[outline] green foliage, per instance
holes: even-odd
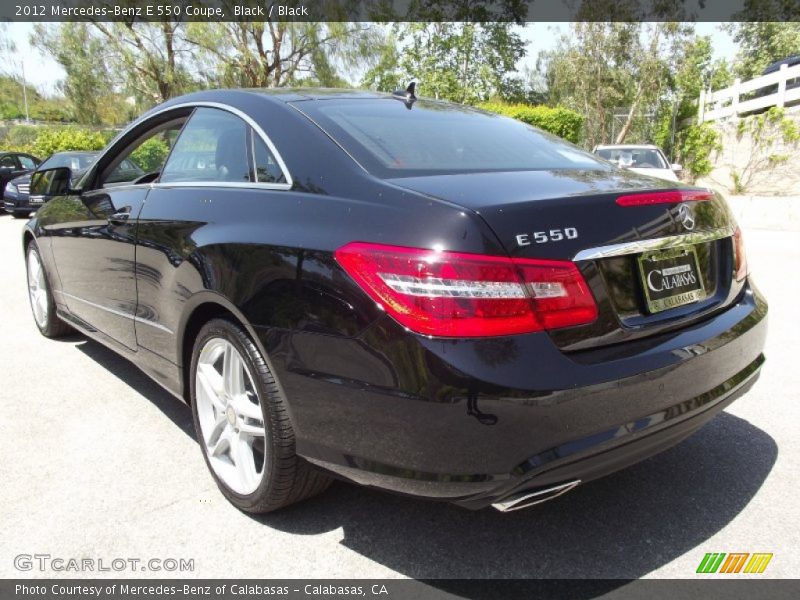
[[[0,146],[3,150],[25,152],[31,152],[34,142],[41,131],[40,127],[28,125],[19,125],[10,127],[0,141]]]
[[[130,155],[130,159],[142,168],[146,172],[150,172],[159,169],[165,160],[169,152],[169,146],[166,141],[156,137],[152,137],[143,143]]]
[[[713,153],[722,149],[718,133],[709,123],[699,125],[690,125],[679,134],[677,141],[677,154],[685,173],[689,175],[692,180],[709,174],[713,170],[714,165],[711,159]]]
[[[26,115],[24,103],[26,93],[28,104],[28,115],[32,120],[61,121],[68,119],[66,103],[62,99],[44,97],[32,86],[26,85],[24,95],[21,81],[9,76],[0,76],[0,119],[8,120],[13,119],[24,119]]]
[[[396,23],[393,32],[402,50],[384,53],[376,66],[367,73],[364,83],[385,92],[405,86],[411,81],[417,81],[420,95],[469,104],[485,101],[494,96],[508,98],[518,93],[519,82],[515,72],[517,61],[525,55],[524,43],[516,32],[512,23],[504,22],[421,22]],[[436,10],[428,6],[428,11]]]
[[[740,195],[744,193],[746,189],[742,182],[742,178],[740,173],[734,169],[731,171],[732,185],[731,190],[733,194]]]
[[[744,193],[752,183],[776,167],[788,162],[800,143],[800,130],[795,121],[785,116],[784,109],[777,107],[773,107],[765,112],[742,119],[737,123],[736,136],[739,141],[746,138],[749,148],[746,162],[738,170],[732,168],[732,188],[735,193]]]
[[[674,76],[687,41],[692,35],[686,24],[665,22],[641,23],[634,21],[606,22],[582,21],[570,24],[570,33],[561,37],[554,50],[540,54],[539,69],[543,75],[548,92],[548,104],[563,106],[577,111],[586,117],[585,142],[588,148],[601,143],[623,143],[628,138],[643,142],[652,142],[649,120],[642,115],[654,112],[674,83]],[[622,119],[613,116],[623,108]]]
[[[558,136],[576,144],[580,142],[584,123],[584,117],[575,111],[561,107],[533,106],[522,104],[509,104],[497,102],[486,102],[478,105],[479,108],[513,118],[534,126]]]
[[[797,3],[785,0],[745,0],[743,10],[737,16],[736,22],[728,23],[724,27],[732,36],[739,49],[734,66],[735,75],[745,81],[761,75],[765,67],[778,60],[800,53],[800,24]]]
[[[673,133],[676,141],[680,131],[691,125],[692,120],[697,116],[699,95],[703,89],[720,89],[732,84],[732,76],[726,62],[721,60],[713,61],[713,49],[710,35],[692,38],[680,49],[669,97],[663,98],[657,112],[657,121],[653,134],[653,142],[664,150],[668,156],[677,154],[679,148],[673,148]]]
[[[31,151],[35,156],[45,157],[55,152],[74,150],[99,150],[105,146],[104,136],[99,132],[72,127],[64,128],[43,128],[31,145]]]

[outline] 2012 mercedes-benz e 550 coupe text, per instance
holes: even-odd
[[[750,280],[742,236],[723,198],[713,192],[623,171],[568,143],[516,121],[450,103],[417,99],[412,89],[394,94],[322,90],[224,90],[201,92],[168,101],[147,113],[115,138],[86,173],[77,178],[65,168],[36,173],[30,189],[48,200],[26,227],[23,238],[33,318],[44,336],[55,337],[73,328],[119,352],[192,408],[197,436],[210,472],[229,501],[247,512],[271,511],[324,490],[332,476],[404,494],[505,511],[529,506],[652,455],[684,439],[752,386],[763,362],[767,305]],[[149,139],[169,150],[161,165],[141,165],[144,175],[119,168]]]

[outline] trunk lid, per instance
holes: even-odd
[[[595,296],[600,317],[591,324],[551,332],[551,337],[564,351],[580,351],[654,335],[685,326],[729,305],[741,292],[742,284],[735,281],[732,236],[736,224],[723,198],[716,193],[710,200],[629,206],[619,206],[616,201],[621,195],[693,188],[620,170],[586,171],[566,170],[488,173],[391,179],[392,184],[453,203],[479,214],[498,237],[511,257],[575,260]],[[690,271],[698,276],[703,287],[691,299],[646,289],[646,278],[656,265],[658,273],[651,277],[662,289],[661,273]],[[669,307],[676,297],[687,303]],[[676,246],[676,250],[658,250],[663,245]]]

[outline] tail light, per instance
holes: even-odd
[[[747,261],[743,236],[741,229],[738,226],[733,236],[734,256],[734,264],[736,281],[741,282],[749,275],[749,269]]]
[[[670,190],[666,191],[639,193],[620,196],[616,199],[616,204],[627,207],[628,206],[650,205],[654,204],[669,203],[674,204],[689,201],[703,201],[713,198],[713,194],[706,190]]]
[[[535,260],[471,254],[354,242],[335,251],[336,260],[370,297],[402,325],[419,334],[446,337],[472,337],[510,335],[584,324],[597,319],[597,307],[590,290],[574,263],[567,261]]]

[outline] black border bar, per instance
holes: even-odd
[[[142,600],[208,599],[213,600],[317,599],[334,600],[361,598],[396,600],[434,600],[458,598],[481,600],[503,599],[584,600],[599,598],[606,600],[671,600],[678,598],[713,600],[793,600],[800,597],[800,579],[764,579],[757,575],[744,575],[725,579],[711,575],[685,579],[650,579],[638,580],[616,579],[583,579],[573,580],[555,579],[533,580],[503,579],[431,579],[425,580],[403,579],[308,580],[296,579],[271,580],[233,579],[0,579],[0,597],[4,600]]]
[[[627,22],[660,21],[732,22],[755,21],[800,21],[800,0],[116,0],[3,0],[0,4],[0,22],[133,21],[157,22],[190,21],[379,22],[491,21],[524,23],[529,22],[612,21]]]

